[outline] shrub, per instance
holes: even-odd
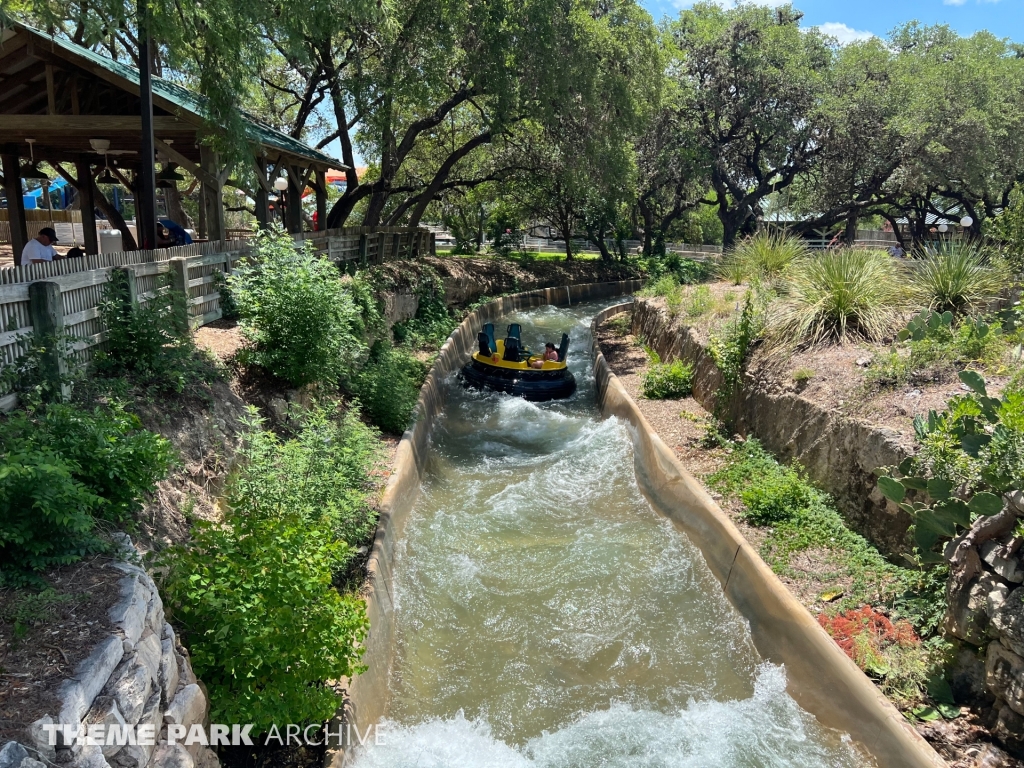
[[[719,278],[735,285],[739,285],[745,282],[750,276],[750,269],[748,264],[736,255],[735,250],[724,255],[721,261],[716,268],[716,273]]]
[[[803,367],[796,370],[792,373],[792,380],[799,384],[804,384],[810,380],[815,376],[815,371],[812,369]]]
[[[354,596],[341,596],[332,585],[332,575],[348,555],[348,548],[321,526],[311,526],[299,513],[286,509],[271,515],[261,514],[236,497],[223,525],[200,523],[190,547],[167,550],[158,561],[167,569],[162,585],[168,615],[181,630],[190,650],[193,668],[209,689],[212,721],[254,723],[257,731],[264,732],[274,723],[320,723],[330,718],[338,705],[335,693],[325,682],[361,672],[358,662],[367,628],[364,605]]]
[[[677,360],[670,363],[654,363],[643,375],[641,381],[641,393],[643,397],[650,399],[676,399],[686,397],[692,392],[693,366]]]
[[[897,264],[887,253],[843,248],[802,259],[792,265],[781,284],[781,296],[774,314],[771,329],[772,336],[778,340],[816,344],[832,340],[844,343],[852,336],[861,336],[873,340],[879,340],[892,333],[905,307],[905,276]]]
[[[374,424],[389,433],[399,435],[408,428],[428,367],[414,358],[408,351],[394,348],[382,341],[374,344],[366,364],[352,380],[350,390],[359,400],[364,410]]]
[[[801,239],[782,233],[762,230],[742,240],[727,257],[725,261],[733,265],[728,268],[743,273],[744,278],[757,276],[772,284],[779,280],[790,264],[809,255],[809,249]]]
[[[298,250],[287,233],[276,231],[260,234],[254,243],[254,259],[244,259],[228,280],[239,311],[241,331],[248,344],[241,356],[243,363],[259,365],[295,386],[317,383],[333,385],[350,373],[356,362],[366,351],[362,339],[363,319],[350,291],[343,285],[337,269],[328,261],[317,257],[308,241]]]
[[[721,416],[735,392],[740,387],[748,353],[752,344],[761,335],[764,325],[766,297],[747,291],[740,316],[711,337],[708,350],[722,376],[723,382],[715,397],[716,416]]]
[[[113,269],[98,308],[107,334],[105,345],[93,358],[93,370],[101,377],[113,378],[125,376],[137,384],[160,391],[182,393],[193,383],[212,381],[220,375],[211,359],[197,351],[189,331],[186,297],[180,292],[172,290],[169,274],[158,278],[154,296],[144,303],[128,302],[128,276],[121,271]]]
[[[227,506],[270,518],[285,511],[293,512],[312,525],[325,526],[337,540],[344,541],[353,548],[370,543],[377,520],[376,512],[369,503],[370,485],[368,476],[381,459],[376,433],[360,421],[358,408],[339,414],[331,404],[313,408],[302,416],[301,427],[294,438],[285,441],[272,432],[263,430],[261,421],[254,417],[250,420],[240,454],[241,466],[229,482],[226,494]]]
[[[109,410],[86,411],[67,404],[56,404],[15,413],[0,421],[0,447],[3,457],[0,482],[0,569],[8,580],[24,580],[27,573],[79,560],[87,554],[104,548],[94,530],[97,518],[123,524],[140,505],[140,500],[168,472],[174,456],[166,439],[142,429],[137,419],[116,405]]]
[[[679,314],[683,300],[683,290],[679,283],[674,276],[666,274],[660,277],[640,291],[638,295],[652,297],[664,297],[670,317],[674,318]]]
[[[1018,183],[1014,187],[1009,196],[1009,203],[1003,210],[992,222],[991,234],[1001,242],[1001,249],[1003,254],[1014,273],[1018,275],[1024,274],[1024,188]]]
[[[416,314],[412,319],[395,324],[393,331],[395,342],[414,348],[439,349],[459,323],[449,310],[445,301],[444,286],[440,276],[429,268],[424,274],[422,281],[417,287],[418,306]]]
[[[972,242],[961,240],[953,240],[942,245],[937,251],[921,254],[913,265],[911,285],[913,296],[923,305],[941,313],[948,311],[960,314],[981,308],[998,298],[1001,292],[1007,285],[1009,276],[1004,268],[995,265],[985,250]]]
[[[792,468],[781,468],[779,472],[773,473],[750,485],[741,492],[740,498],[746,508],[744,518],[755,525],[764,526],[791,519],[812,502],[812,490],[803,478]]]

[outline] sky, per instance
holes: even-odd
[[[843,42],[871,35],[884,36],[896,26],[910,20],[917,20],[926,24],[946,23],[963,36],[985,28],[1000,37],[1007,37],[1018,42],[1024,42],[1024,0],[794,0],[793,5],[805,14],[801,26],[821,26],[826,33],[833,35]],[[683,0],[639,0],[657,22],[665,16],[675,17],[681,9],[694,4]],[[781,0],[758,0],[767,6],[782,5]],[[719,0],[721,5],[735,5],[729,0]]]

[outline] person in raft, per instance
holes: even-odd
[[[542,359],[532,361],[531,366],[536,369],[539,369],[543,367],[543,362],[547,361],[558,362],[558,352],[553,343],[549,342],[545,344],[545,350]]]

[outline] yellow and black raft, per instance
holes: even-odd
[[[533,367],[534,361],[542,360],[542,355],[534,355],[522,345],[520,339],[521,329],[519,324],[509,324],[505,340],[495,340],[493,324],[488,323],[478,335],[478,350],[461,372],[461,378],[467,386],[507,393],[536,402],[570,397],[576,390],[576,382],[565,361],[569,343],[569,336],[563,333],[558,353],[558,361],[544,361],[540,368]]]

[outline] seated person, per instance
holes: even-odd
[[[559,357],[558,352],[553,343],[549,342],[545,344],[545,350],[541,360],[535,360],[530,364],[534,368],[539,369],[543,367],[543,363],[547,361],[558,362]]]
[[[28,241],[22,252],[22,264],[34,263],[33,264],[49,262],[57,258],[57,252],[53,247],[53,243],[59,242],[53,227],[43,227],[36,237]]]
[[[163,218],[158,220],[158,224],[167,230],[167,234],[168,238],[174,241],[171,245],[179,246],[193,244],[193,239],[183,227],[169,218]]]

